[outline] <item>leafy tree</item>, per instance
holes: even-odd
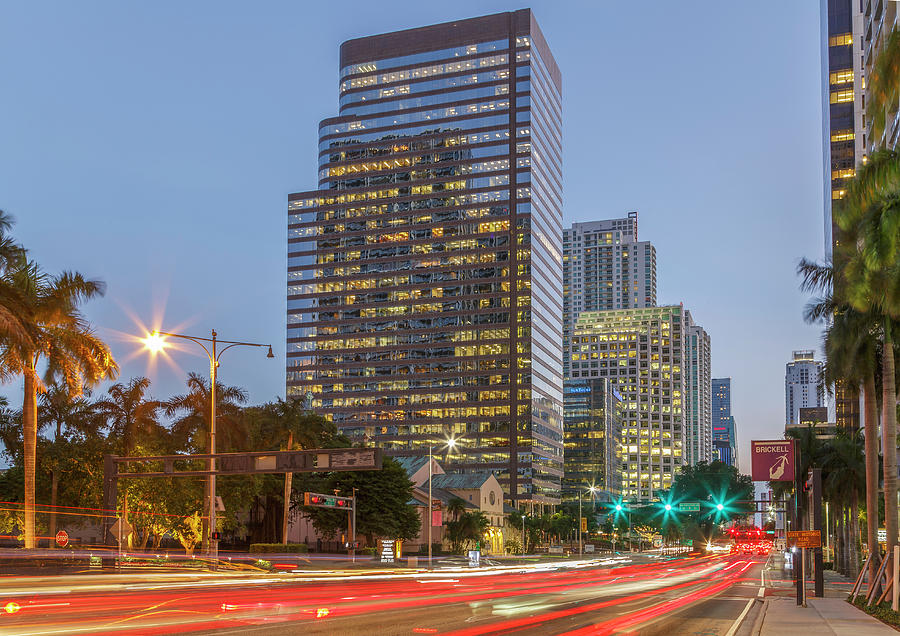
[[[342,496],[351,496],[355,487],[357,499],[357,532],[365,536],[368,545],[375,545],[375,537],[387,537],[395,539],[412,539],[419,535],[421,522],[415,508],[409,503],[412,498],[412,484],[402,466],[390,457],[384,457],[381,471],[332,472],[318,479],[303,476],[304,489],[328,493],[336,491]],[[347,512],[323,508],[301,506],[302,510],[312,521],[317,531],[327,538],[333,538],[347,529]]]
[[[447,538],[450,542],[452,552],[459,555],[467,548],[478,543],[490,526],[490,522],[486,515],[480,511],[462,512],[458,517],[446,523]]]
[[[12,290],[21,311],[19,318],[29,336],[28,340],[8,341],[0,351],[0,373],[7,377],[22,375],[24,380],[23,418],[25,499],[24,532],[26,549],[35,548],[34,508],[38,412],[37,394],[45,390],[45,382],[60,377],[73,397],[80,395],[84,388],[116,375],[118,368],[106,344],[97,337],[78,309],[80,303],[103,294],[105,286],[98,281],[87,280],[80,274],[68,271],[56,276],[47,275],[34,261],[28,261],[24,253],[14,262],[9,260],[9,268],[3,273],[4,289]],[[42,380],[38,370],[41,364],[47,366]]]
[[[665,530],[670,525],[679,526],[686,520],[693,521],[706,538],[712,536],[714,528],[718,523],[735,517],[750,514],[755,510],[755,506],[749,502],[753,500],[753,483],[749,476],[740,474],[736,468],[714,459],[711,463],[702,462],[689,466],[683,466],[677,474],[669,491],[662,499],[675,507],[682,501],[697,501],[701,503],[701,511],[697,513],[671,512],[667,514],[657,506],[655,512],[650,513],[651,518],[658,517],[660,530]],[[724,507],[721,511],[717,508],[720,504]]]

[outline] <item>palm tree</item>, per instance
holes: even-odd
[[[863,450],[863,441],[859,431],[838,431],[834,438],[825,443],[822,449],[821,464],[824,474],[823,484],[824,489],[835,503],[848,510],[849,522],[849,530],[845,544],[846,548],[844,556],[845,570],[855,577],[859,566],[859,510],[858,499],[859,493],[865,487],[866,475],[866,461]]]
[[[868,314],[880,323],[882,344],[882,444],[887,548],[891,552],[898,539],[897,506],[897,471],[896,428],[897,424],[894,343],[895,322],[900,318],[900,233],[897,229],[900,222],[900,154],[882,150],[873,154],[867,164],[861,167],[848,190],[848,200],[836,208],[835,217],[842,230],[849,235],[845,245],[847,260],[840,270],[847,301],[855,310]]]
[[[55,427],[53,445],[50,450],[51,458],[55,455],[59,445],[67,441],[66,436],[77,434],[88,436],[97,434],[100,427],[100,421],[92,403],[85,398],[91,394],[89,390],[84,390],[84,395],[72,398],[67,387],[56,381],[48,385],[46,392],[39,396],[40,408],[38,415],[38,429],[40,430],[48,426]],[[51,462],[51,506],[49,527],[51,536],[56,535],[56,511],[60,472],[57,459]]]
[[[188,393],[173,397],[162,405],[168,417],[181,415],[172,425],[172,433],[184,448],[208,453],[210,412],[210,385],[209,380],[196,373],[190,372],[187,381]],[[246,450],[248,435],[242,421],[241,405],[247,402],[248,396],[244,389],[232,386],[224,386],[217,383],[216,390],[216,417],[217,452]]]
[[[107,346],[93,331],[78,309],[79,303],[104,294],[104,286],[101,282],[88,280],[78,273],[67,272],[51,277],[23,255],[2,276],[5,285],[14,292],[21,310],[20,318],[29,336],[28,341],[7,341],[0,351],[0,372],[7,378],[18,375],[24,378],[23,428],[24,436],[25,500],[24,534],[26,550],[35,548],[34,517],[37,416],[37,394],[46,390],[45,382],[58,377],[65,385],[72,397],[80,396],[83,390],[117,374],[118,368]],[[43,380],[38,371],[42,363],[46,367]]]
[[[879,323],[868,314],[858,312],[847,304],[835,302],[833,293],[834,267],[828,263],[823,265],[803,259],[797,269],[803,280],[801,287],[802,291],[819,292],[825,295],[813,299],[805,308],[804,317],[807,323],[825,322],[827,326],[825,336],[826,363],[825,368],[825,381],[829,387],[840,381],[849,387],[862,387],[864,407],[867,534],[867,544],[874,555],[878,554],[876,549],[879,514],[878,496],[879,492],[879,463],[877,414],[878,404],[875,373],[879,363],[879,348],[880,334]],[[873,580],[877,573],[878,561],[873,557],[869,562],[869,580]],[[838,262],[842,262],[843,247],[846,243],[842,241],[837,250]]]
[[[13,239],[9,233],[13,223],[13,217],[0,209],[0,346],[6,346],[11,343],[24,348],[34,347],[34,342],[28,329],[24,318],[26,314],[26,300],[8,276],[10,272],[19,268],[22,260],[25,256],[25,249]]]
[[[188,376],[187,384],[189,393],[171,398],[164,406],[166,415],[170,417],[182,414],[173,424],[171,431],[176,443],[180,443],[182,448],[209,453],[210,449],[209,429],[211,400],[210,381],[196,373],[191,372]],[[248,398],[245,390],[238,387],[226,386],[217,383],[215,392],[216,400],[216,418],[217,452],[244,450],[248,448],[249,436],[240,404],[246,403]],[[209,522],[209,517],[204,515],[202,522],[202,549],[206,551],[209,534],[206,527]],[[209,502],[209,480],[204,480],[204,502]]]
[[[107,390],[109,398],[98,401],[95,406],[107,419],[110,430],[110,437],[116,440],[119,451],[125,456],[131,456],[142,440],[159,443],[164,437],[167,430],[158,422],[158,415],[163,405],[158,401],[147,399],[146,395],[151,381],[145,377],[137,377],[130,380],[127,384],[116,383]]]

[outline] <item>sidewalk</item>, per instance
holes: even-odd
[[[762,636],[784,636],[788,634],[806,634],[818,636],[873,636],[886,635],[896,636],[897,631],[866,614],[841,598],[809,598],[807,608],[797,606],[794,599],[772,597],[767,599],[762,611],[762,621],[759,630],[753,633]]]

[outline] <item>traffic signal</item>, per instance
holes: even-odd
[[[309,506],[317,507],[336,508],[348,510],[353,510],[353,499],[351,498],[320,494],[318,493],[304,492],[304,505]]]

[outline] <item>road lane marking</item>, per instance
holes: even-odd
[[[743,620],[756,600],[756,599],[751,598],[728,632],[726,632],[725,636],[734,636],[741,624]]]

